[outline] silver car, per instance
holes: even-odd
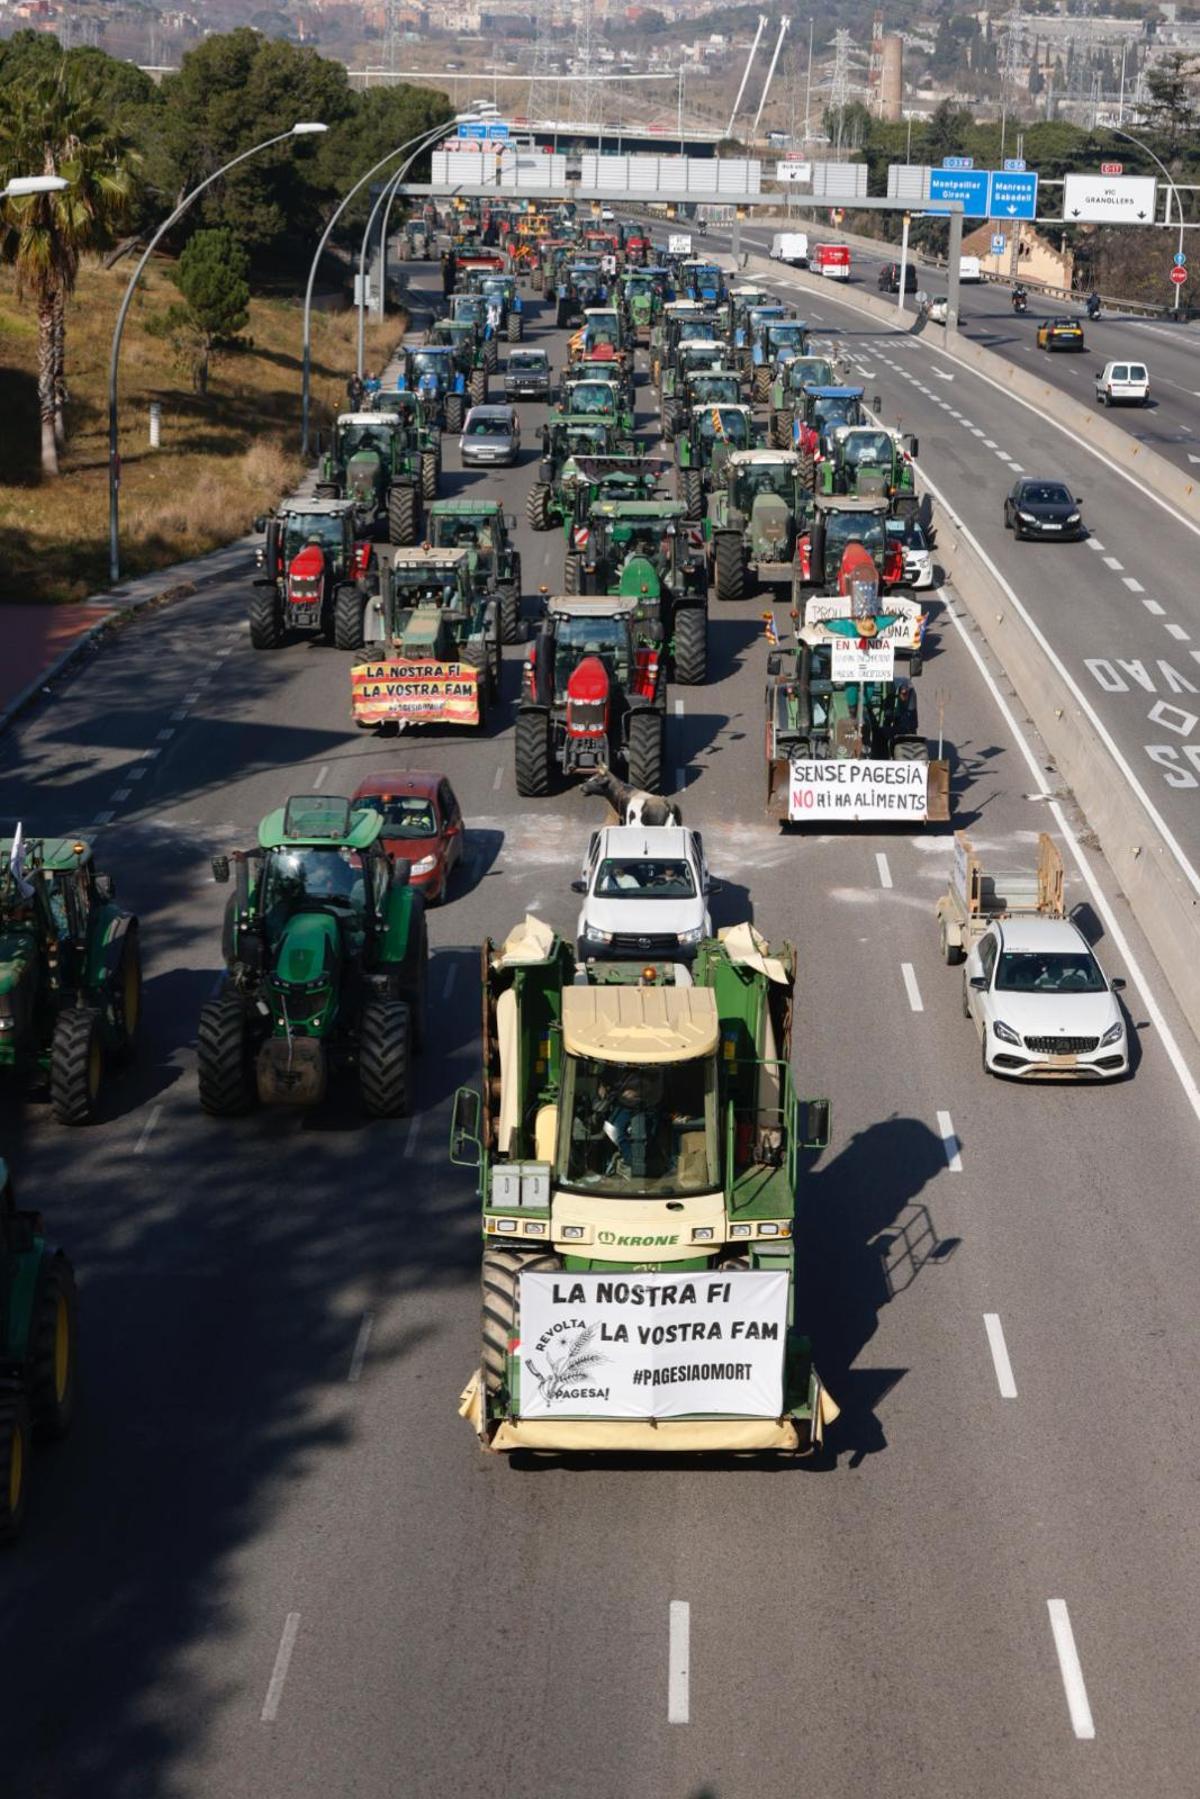
[[[461,460],[464,467],[510,466],[516,462],[520,446],[520,426],[515,408],[507,404],[488,404],[472,407],[467,414],[460,441]]]

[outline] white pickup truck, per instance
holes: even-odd
[[[584,895],[576,930],[578,959],[635,960],[649,958],[689,961],[701,941],[713,934],[707,899],[715,889],[708,875],[700,833],[682,826],[612,826],[593,833],[579,879],[572,883],[573,891]]]

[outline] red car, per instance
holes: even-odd
[[[463,858],[465,828],[461,810],[448,780],[441,773],[407,770],[373,775],[360,783],[353,796],[352,807],[378,811],[384,818],[383,846],[395,859],[409,862],[411,882],[432,905],[445,899],[453,870]]]

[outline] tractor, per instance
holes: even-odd
[[[417,393],[440,428],[456,435],[462,429],[467,401],[467,378],[458,365],[454,349],[447,344],[426,344],[405,350],[403,370],[397,386]]]
[[[724,464],[733,453],[751,449],[755,445],[751,409],[743,405],[695,405],[687,417],[687,430],[676,437],[676,447],[679,496],[686,506],[688,519],[699,520],[704,516],[704,493],[722,481]]]
[[[138,918],[116,905],[113,877],[95,872],[90,845],[82,838],[26,838],[20,826],[12,838],[0,840],[0,1069],[46,1094],[58,1122],[78,1125],[95,1121],[107,1064],[129,1061],[135,1053],[141,1017],[142,983]]]
[[[860,497],[886,497],[894,517],[915,517],[920,504],[916,491],[914,465],[919,447],[916,437],[897,433],[880,426],[837,426],[830,435],[828,453],[817,469],[818,489],[823,494],[843,494]]]
[[[367,410],[395,415],[403,421],[409,443],[414,445],[419,456],[421,498],[427,503],[436,499],[442,471],[441,430],[437,423],[435,410],[424,396],[412,388],[395,388],[380,391],[371,396],[367,404]]]
[[[500,636],[504,643],[517,643],[521,637],[522,561],[514,541],[515,519],[504,511],[501,501],[474,499],[440,501],[430,508],[427,521],[431,547],[435,550],[466,549],[468,557],[471,582],[476,595],[494,595],[498,607]]]
[[[661,317],[652,329],[650,341],[651,382],[661,390],[664,371],[672,366],[680,343],[692,341],[721,341],[716,309],[690,301],[673,301],[664,306]]]
[[[340,414],[330,446],[323,456],[314,492],[319,499],[349,499],[353,504],[357,537],[384,538],[391,543],[410,544],[419,536],[421,509],[422,455],[415,443],[411,443],[404,423],[397,415],[380,412]]]
[[[0,1543],[12,1542],[20,1533],[27,1513],[32,1446],[63,1438],[71,1427],[77,1400],[77,1303],[74,1270],[64,1251],[49,1241],[40,1211],[18,1209],[6,1161],[0,1157],[0,1341],[4,1345],[0,1360]]]
[[[433,234],[426,219],[419,215],[415,215],[406,220],[400,236],[400,260],[416,259],[429,260],[433,254]]]
[[[779,305],[777,298],[765,289],[748,283],[743,283],[731,289],[725,305],[722,309],[722,327],[732,342],[739,328],[744,327],[748,312],[755,307],[771,307]]]
[[[809,329],[805,322],[793,316],[763,320],[754,331],[750,346],[750,357],[753,369],[752,397],[757,404],[769,401],[773,379],[777,369],[787,358],[807,354]]]
[[[871,558],[881,590],[897,586],[903,578],[904,546],[886,531],[890,503],[882,497],[827,496],[819,493],[814,496],[811,515],[805,527],[797,533],[792,576],[792,610],[800,611],[803,587],[815,587],[822,592],[836,589],[844,554],[850,544],[861,544]],[[805,459],[800,458],[802,478]]]
[[[517,278],[512,274],[489,272],[478,272],[471,277],[471,289],[485,298],[496,315],[496,335],[509,343],[522,342],[524,331],[523,304],[517,289]]]
[[[794,452],[758,449],[735,453],[725,462],[722,485],[714,491],[710,513],[710,542],[716,598],[720,601],[741,601],[752,588],[778,582],[792,582],[796,540],[808,521],[812,499],[811,489],[805,485],[800,459]]]
[[[559,264],[555,285],[556,327],[561,328],[580,322],[588,308],[604,304],[608,293],[608,282],[598,262],[575,258]]]
[[[205,1112],[222,1117],[241,1115],[257,1104],[319,1105],[338,1070],[354,1067],[364,1108],[370,1116],[400,1116],[411,1110],[411,1057],[423,1045],[428,947],[422,897],[410,884],[408,863],[394,864],[383,848],[384,817],[375,809],[354,810],[348,798],[318,794],[292,797],[260,823],[257,847],[211,858],[215,881],[234,884],[225,912],[222,939],[225,974],[219,990],[201,1009],[197,1037],[199,1100]]]
[[[534,530],[548,530],[555,524],[563,524],[574,512],[573,491],[577,476],[576,458],[604,458],[631,452],[633,444],[606,420],[594,417],[556,416],[543,427],[542,452],[537,479],[527,498],[526,513],[528,522]]]
[[[660,387],[660,405],[664,440],[673,442],[681,418],[685,415],[687,382],[690,375],[722,368],[725,363],[725,345],[718,339],[693,337],[677,343],[669,360],[662,365]],[[734,404],[739,403],[740,393],[734,396]]]
[[[754,365],[753,348],[769,324],[780,324],[794,317],[792,309],[773,297],[769,302],[747,305],[738,323],[730,330],[731,359],[749,376]]]
[[[481,359],[473,364],[475,368],[482,367],[489,375],[497,370],[498,362],[497,331],[498,307],[492,305],[485,296],[477,292],[456,291],[451,297],[448,319],[439,322],[457,326],[470,325],[474,334],[474,342],[479,347]],[[465,343],[469,340],[464,331],[458,341]]]
[[[256,528],[265,531],[264,542],[255,553],[260,574],[256,576],[250,606],[250,635],[253,648],[263,650],[279,648],[289,631],[308,631],[323,635],[341,649],[358,648],[362,639],[356,635],[361,593],[370,567],[374,545],[356,538],[356,506],[352,500],[286,500],[272,517],[256,519]]]
[[[817,461],[828,454],[833,431],[840,425],[858,426],[867,422],[863,404],[864,389],[853,386],[807,386],[797,395],[793,418],[791,447],[797,450],[808,467],[814,470]]]
[[[635,602],[638,633],[653,627],[655,639],[665,646],[673,678],[682,684],[701,684],[707,679],[707,576],[702,533],[687,521],[680,502],[662,498],[643,500],[601,499],[592,505],[583,524],[575,526],[565,568],[564,585],[567,591],[631,598]]]
[[[486,336],[486,328],[469,317],[436,320],[426,334],[426,343],[434,347],[444,345],[452,350],[455,367],[463,376],[470,405],[486,404],[488,397],[488,375],[496,367],[497,352],[494,340]],[[468,299],[478,299],[478,296],[464,296]]]
[[[723,302],[726,294],[725,275],[717,263],[702,259],[689,259],[680,264],[677,275],[677,290],[680,295],[708,305],[720,306]]]
[[[622,384],[618,379],[606,379],[589,371],[582,374],[576,372],[580,365],[575,365],[562,381],[559,402],[551,418],[566,416],[601,418],[621,435],[631,436],[635,430],[634,412],[627,406]]]
[[[622,285],[621,300],[632,336],[639,343],[648,343],[652,329],[662,311],[666,281],[666,271],[656,267],[641,267],[628,270]]]
[[[829,1101],[798,1098],[791,1068],[796,956],[790,943],[769,944],[747,921],[700,943],[685,974],[660,939],[622,935],[603,961],[581,959],[539,919],[528,915],[503,943],[483,945],[483,1091],[458,1090],[451,1125],[450,1159],[476,1171],[482,1214],[482,1338],[480,1363],[459,1405],[485,1450],[810,1454],[839,1410],[821,1384],[797,1311],[794,1235],[802,1156],[829,1143]]]
[[[799,399],[807,388],[833,385],[835,378],[835,366],[829,358],[808,355],[790,357],[776,364],[768,395],[768,441],[775,448],[793,448],[792,426]]]
[[[541,626],[528,651],[516,721],[515,764],[517,791],[523,798],[548,795],[555,762],[568,778],[624,764],[630,782],[638,788],[658,793],[663,777],[666,678],[661,643],[640,640],[634,599],[564,596],[547,600]]]
[[[489,702],[499,691],[501,660],[499,594],[476,585],[470,552],[464,547],[436,550],[429,548],[380,551],[377,590],[364,600],[361,630],[367,657],[350,672],[354,722],[362,728],[434,724],[477,727],[484,725]]]

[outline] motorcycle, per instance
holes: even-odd
[[[1028,303],[1026,294],[1022,292],[1012,294],[1012,309],[1015,314],[1025,314],[1028,309]]]
[[[1096,320],[1101,315],[1101,302],[1099,296],[1093,294],[1088,299],[1086,303],[1086,309],[1088,320]]]

